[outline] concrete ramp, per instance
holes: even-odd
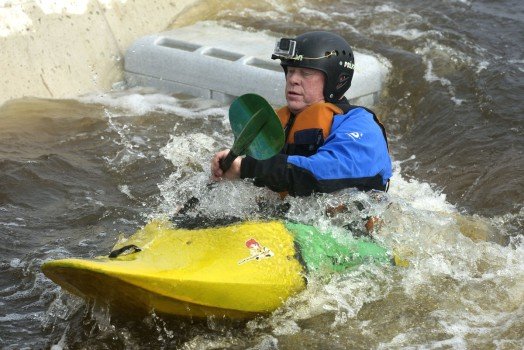
[[[213,99],[228,103],[238,96],[248,92],[260,94],[275,106],[285,105],[284,90],[284,74],[278,60],[270,60],[277,38],[264,33],[252,33],[224,27],[214,22],[200,22],[193,25],[140,38],[131,45],[125,56],[125,78],[129,87],[140,86],[153,87],[167,93],[185,93],[194,96]],[[352,103],[370,106],[376,103],[383,84],[388,72],[387,66],[373,56],[355,52],[356,68],[352,86],[346,95]]]
[[[104,92],[110,90],[113,84],[123,79],[122,56],[131,43],[142,36],[171,28],[187,10],[201,1],[195,0],[160,1],[154,0],[16,0],[0,1],[0,105],[6,101],[27,96],[50,98],[66,98],[94,92]]]

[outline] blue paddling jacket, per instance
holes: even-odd
[[[387,139],[384,127],[372,111],[363,107],[351,106],[345,98],[336,104],[322,103],[310,106],[295,116],[286,107],[278,111],[286,133],[286,144],[280,154],[266,160],[257,160],[249,156],[242,159],[240,178],[253,178],[255,186],[265,186],[276,192],[286,192],[294,196],[306,196],[315,192],[328,193],[347,188],[356,188],[360,190],[386,190],[392,171],[391,160],[389,156]]]

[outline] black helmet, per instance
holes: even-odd
[[[351,48],[344,38],[336,34],[323,31],[313,31],[297,36],[295,39],[283,38],[278,41],[274,52],[271,59],[279,59],[286,75],[288,66],[295,67],[310,68],[322,71],[325,75],[324,98],[327,102],[337,102],[350,87],[354,71],[354,56]]]

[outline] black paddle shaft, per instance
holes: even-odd
[[[220,158],[219,165],[221,170],[225,173],[231,166],[233,162],[233,161],[239,156],[232,151],[229,151],[228,155],[225,158],[221,159]]]

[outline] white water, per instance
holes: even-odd
[[[372,215],[380,216],[382,223],[374,236],[410,263],[408,268],[396,267],[364,266],[328,279],[324,276],[310,276],[308,289],[290,300],[270,317],[249,322],[246,329],[255,336],[256,348],[266,348],[290,341],[307,330],[313,339],[329,328],[341,339],[339,345],[356,332],[362,337],[377,333],[381,327],[379,321],[391,323],[392,336],[375,339],[377,349],[408,346],[461,348],[490,343],[490,338],[496,338],[495,346],[515,346],[520,340],[512,340],[524,314],[524,245],[517,239],[504,246],[494,242],[493,237],[506,236],[505,228],[513,220],[522,219],[522,213],[493,219],[461,215],[455,206],[446,201],[446,196],[431,185],[420,180],[403,178],[401,167],[403,163],[413,161],[413,157],[402,162],[396,160],[390,190],[386,196],[378,196],[352,191],[306,198],[285,198],[291,207],[285,218],[312,224],[325,229],[336,229],[338,224]],[[176,170],[158,186],[163,199],[156,215],[172,215],[193,195],[200,199],[200,211],[206,215],[219,217],[227,215],[258,219],[257,204],[261,199],[276,206],[281,201],[277,195],[263,188],[256,188],[246,181],[222,182],[210,189],[205,186],[209,183],[209,161],[213,153],[232,144],[227,118],[227,109],[223,106],[209,106],[207,101],[193,100],[189,109],[177,98],[155,94],[124,94],[83,98],[138,117],[151,112],[174,113],[185,118],[205,119],[218,114],[223,118],[223,130],[211,132],[181,132],[175,127],[169,142],[161,147],[160,154],[174,164]],[[186,348],[209,348],[235,346],[239,340],[233,336],[216,336],[210,339],[197,336],[186,343]],[[358,201],[366,208],[361,212],[344,213],[332,218],[325,214],[325,207]],[[423,311],[406,317],[417,304]],[[370,319],[359,319],[361,313],[370,315]],[[423,328],[431,333],[426,337]],[[507,340],[500,334],[508,334]]]
[[[389,193],[384,199],[353,192],[309,198],[287,198],[291,206],[287,218],[312,223],[322,228],[332,228],[370,214],[381,216],[383,222],[375,237],[411,263],[407,268],[366,266],[332,277],[310,276],[309,289],[287,301],[286,305],[269,317],[250,321],[244,329],[211,318],[203,327],[190,322],[182,327],[154,314],[132,326],[117,325],[104,310],[84,306],[83,302],[64,294],[40,273],[42,259],[101,254],[118,235],[115,227],[132,233],[138,220],[126,211],[138,201],[137,217],[171,216],[191,195],[201,198],[200,209],[209,215],[242,215],[249,219],[259,216],[256,196],[278,205],[278,196],[245,183],[222,183],[208,190],[210,155],[232,143],[227,120],[227,108],[205,100],[179,98],[144,91],[123,91],[82,97],[78,115],[67,101],[29,101],[14,113],[21,125],[18,143],[2,145],[9,158],[7,177],[24,175],[19,169],[36,170],[36,178],[22,177],[22,186],[10,181],[1,182],[9,202],[0,207],[1,216],[10,218],[0,224],[5,236],[1,304],[8,311],[2,317],[0,343],[10,348],[41,347],[52,338],[58,349],[75,346],[110,347],[138,348],[158,338],[159,347],[170,347],[181,333],[190,337],[179,348],[194,349],[218,348],[299,349],[308,348],[523,349],[524,295],[522,225],[524,218],[520,193],[521,148],[519,107],[523,61],[519,50],[522,8],[516,0],[487,5],[469,1],[420,2],[305,1],[281,2],[271,0],[259,2],[235,1],[208,1],[216,6],[204,18],[223,21],[238,29],[292,35],[313,28],[332,29],[350,39],[356,50],[365,49],[385,56],[392,64],[392,78],[385,88],[381,114],[396,140],[393,151],[408,150],[395,163],[395,173]],[[95,191],[62,176],[60,162],[55,173],[39,155],[57,151],[53,144],[78,146],[100,158],[108,173],[100,172],[101,182],[85,177]],[[27,1],[0,1],[0,5],[10,4],[9,18],[0,6],[0,36],[28,32],[32,25],[19,5]],[[73,122],[72,131],[80,129],[86,133],[63,132],[54,113],[82,117],[97,114],[93,104],[102,104],[100,116],[108,132],[95,128],[95,136]],[[155,177],[146,171],[158,157],[173,165],[173,169],[156,184],[159,198],[149,198],[138,184]],[[324,214],[326,206],[357,200],[364,204],[364,212],[343,213],[331,219]],[[172,116],[181,122],[169,126],[171,138],[157,143],[158,124]],[[82,175],[93,170],[92,166],[81,167],[82,161],[90,158],[73,151],[64,155],[82,160],[70,168]],[[46,2],[50,11],[78,11],[61,1]],[[476,209],[507,214],[487,218],[475,214]],[[40,115],[64,134],[49,130],[35,115]],[[33,179],[39,180],[40,188],[30,187]],[[70,190],[61,197],[58,189],[64,187]],[[33,122],[46,130],[31,129]],[[103,78],[93,73],[93,81]],[[78,213],[83,208],[88,219]],[[8,189],[14,186],[22,195]],[[80,8],[85,1],[75,1]],[[85,329],[87,334],[76,338]]]

